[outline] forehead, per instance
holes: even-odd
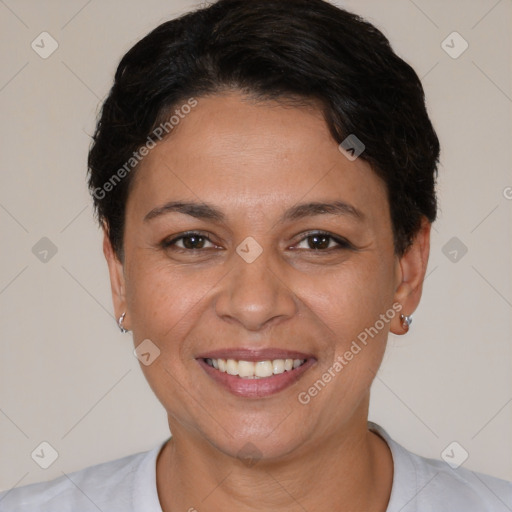
[[[337,143],[333,140],[319,108],[315,105],[298,107],[286,106],[276,102],[256,103],[237,93],[197,98],[197,106],[180,120],[170,135],[160,143],[145,157],[136,172],[130,200],[139,208],[153,208],[160,203],[185,199],[215,204],[222,208],[244,209],[255,215],[263,206],[268,213],[274,206],[279,210],[301,201],[340,200],[348,202],[370,214],[382,215],[382,208],[387,209],[385,186],[367,163],[361,159],[350,161],[339,151]]]

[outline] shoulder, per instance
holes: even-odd
[[[466,512],[510,512],[512,508],[512,483],[460,467],[454,469],[444,461],[426,458],[410,452],[396,442],[378,425],[370,423],[369,428],[384,438],[390,448],[393,458],[394,466],[393,485],[387,512]]]
[[[466,512],[504,512],[512,510],[512,483],[460,467],[453,469],[446,462],[422,457],[408,452],[407,455],[414,466],[417,482],[415,487],[409,485],[409,496],[417,505],[418,510],[452,511],[459,510]]]
[[[141,501],[152,505],[142,508],[150,512],[161,512],[160,507],[154,507],[158,502],[156,487],[156,461],[161,445],[150,451],[137,453],[115,460],[92,466],[60,477],[51,481],[32,484],[9,490],[0,493],[0,512],[85,512],[101,510],[107,512],[129,512],[135,509],[134,504]]]

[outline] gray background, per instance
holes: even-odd
[[[0,215],[2,241],[0,272],[1,353],[0,358],[0,489],[50,479],[80,468],[153,447],[168,436],[165,412],[146,384],[133,352],[131,336],[120,334],[113,318],[107,270],[101,250],[101,234],[95,224],[85,182],[87,152],[99,104],[108,91],[117,63],[124,52],[156,25],[199,4],[188,1],[152,0],[148,1],[94,0],[54,1],[0,0],[0,31],[1,35],[0,105],[2,109]],[[455,440],[470,454],[463,466],[512,480],[511,244],[512,179],[511,172],[511,0],[354,0],[339,3],[373,21],[390,39],[396,51],[416,68],[425,85],[429,109],[443,146],[439,185],[440,215],[433,232],[432,249],[423,299],[407,337],[390,336],[388,351],[374,385],[370,417],[413,452],[436,458]],[[39,468],[30,455],[45,440],[60,454],[48,469]],[[470,46],[457,59],[450,57],[441,44],[455,30]],[[30,47],[33,40],[48,52],[51,40],[38,37],[45,30],[58,42],[58,49],[44,60]],[[452,54],[461,50],[462,40],[447,39]]]

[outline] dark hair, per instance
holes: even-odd
[[[394,235],[395,253],[403,254],[420,228],[422,215],[432,222],[436,216],[435,181],[439,156],[439,142],[426,111],[423,88],[414,70],[394,53],[386,37],[372,25],[357,16],[322,0],[221,0],[216,3],[160,25],[128,51],[118,66],[113,87],[103,105],[89,155],[89,184],[99,221],[107,226],[111,243],[118,256],[123,260],[123,237],[126,202],[137,161],[139,148],[153,140],[154,131],[180,102],[229,90],[238,90],[259,100],[293,100],[314,101],[321,106],[325,120],[335,141],[339,144],[352,133],[365,144],[365,151],[360,155],[386,184]]]

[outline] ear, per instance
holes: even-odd
[[[125,278],[123,265],[116,254],[111,244],[108,232],[108,228],[104,224],[103,231],[103,252],[107,261],[110,278],[112,297],[116,320],[126,311]],[[129,319],[125,318],[124,323],[124,327],[129,330]]]
[[[402,309],[399,315],[396,315],[391,324],[391,332],[395,334],[404,334],[408,331],[402,327],[400,317],[401,314],[408,316],[414,312],[420,301],[425,276],[429,257],[431,224],[424,216],[422,219],[421,226],[412,243],[401,258],[397,259],[396,266],[396,286],[394,298],[394,303],[398,302],[402,305]]]

